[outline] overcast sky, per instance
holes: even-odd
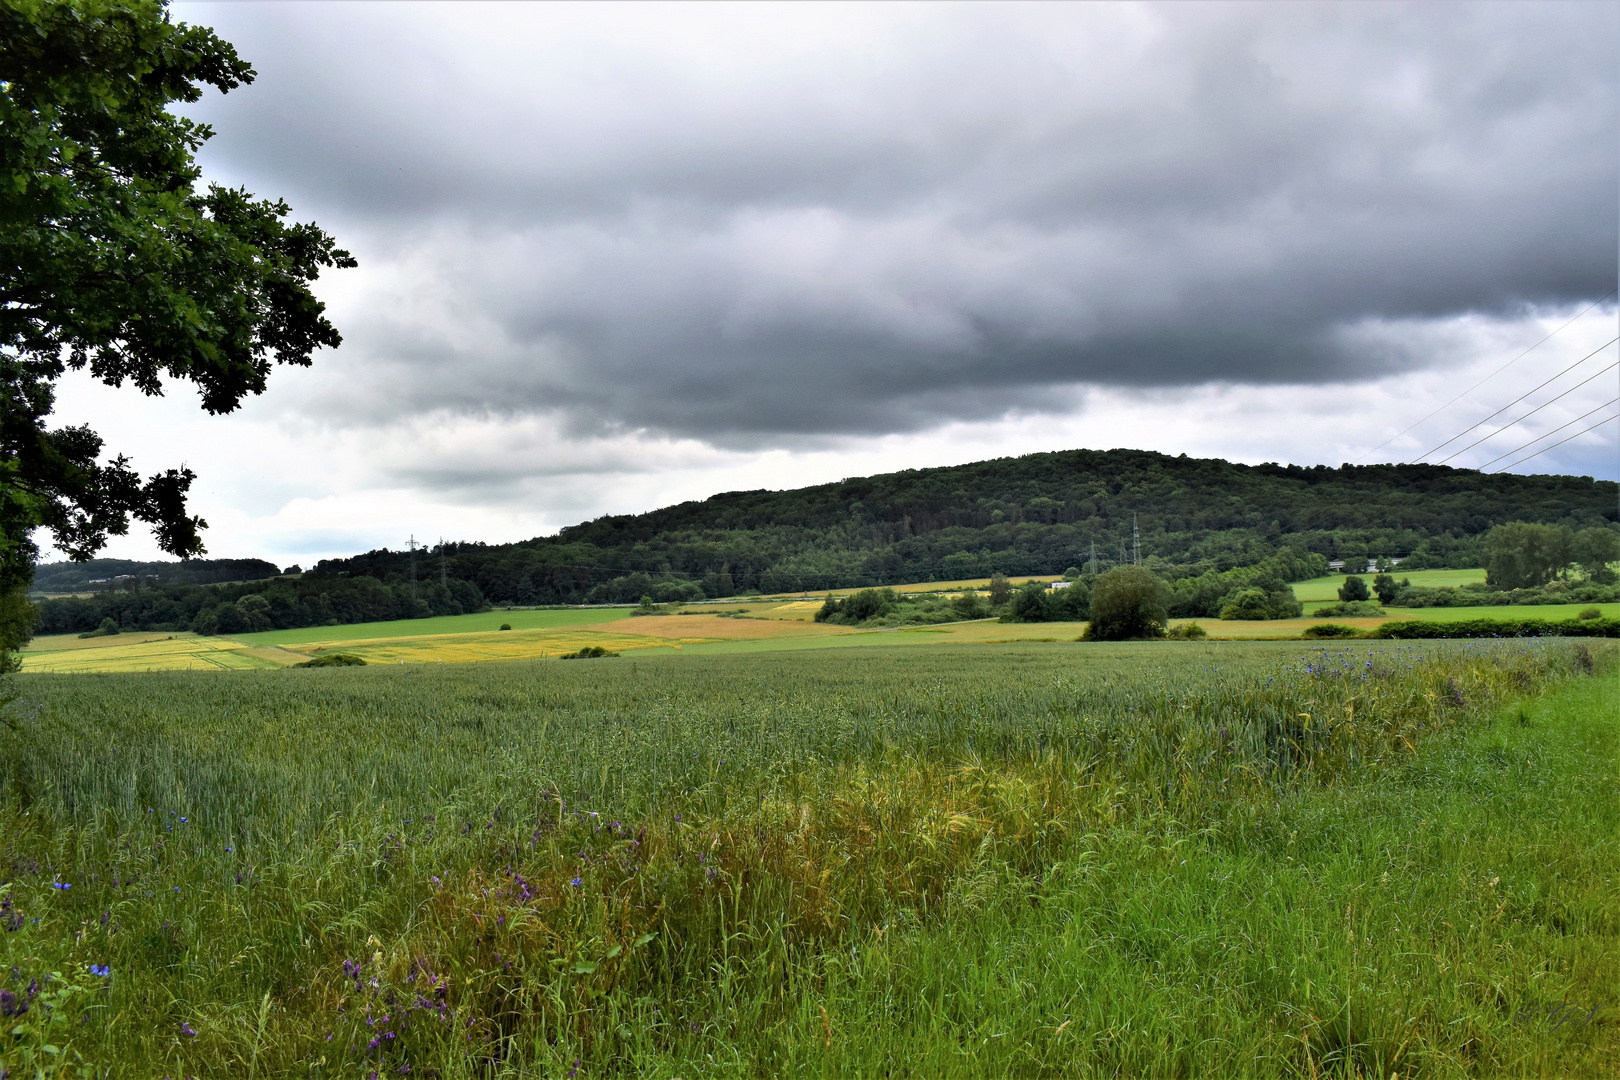
[[[606,512],[633,512],[729,489],[788,486],[1049,449],[1133,447],[1246,461],[1412,460],[1550,378],[1554,381],[1425,459],[1479,467],[1544,433],[1525,455],[1616,413],[1616,271],[1620,234],[1620,4],[1572,4],[596,5],[301,3],[176,4],[175,18],[212,26],[258,69],[256,83],[193,109],[219,131],[202,156],[208,178],[280,198],[331,231],[361,263],[318,284],[346,344],[307,370],[279,370],[269,392],[230,418],[205,418],[187,391],[143,403],[77,379],[63,386],[60,415],[93,422],[145,470],[191,464],[212,554],[302,561],[424,538],[519,540]],[[1518,467],[1616,478],[1617,424],[1611,423]],[[1558,333],[1457,402],[1450,401],[1557,329]],[[151,542],[134,534],[107,553],[143,556]]]

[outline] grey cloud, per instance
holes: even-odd
[[[1595,299],[1615,287],[1617,82],[1615,5],[953,7],[830,11],[851,24],[840,34],[803,21],[775,28],[756,9],[734,26],[730,8],[690,9],[692,26],[675,25],[668,10],[275,5],[180,9],[180,17],[212,22],[262,69],[261,82],[203,110],[221,131],[207,158],[214,173],[286,196],[351,242],[380,285],[334,304],[350,343],[330,360],[348,388],[308,407],[368,421],[445,409],[507,415],[561,412],[578,431],[649,429],[737,445],[834,433],[883,433],[1069,404],[1081,385],[1176,386],[1215,381],[1309,383],[1406,369],[1439,361],[1423,336],[1373,342],[1354,327]]]

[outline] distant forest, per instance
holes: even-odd
[[[413,558],[421,585],[411,592],[412,554],[385,549],[320,563],[301,577],[205,589],[215,600],[192,596],[184,586],[160,590],[168,605],[133,594],[42,603],[42,632],[91,631],[106,617],[126,627],[187,628],[212,607],[234,625],[246,595],[264,594],[267,604],[247,603],[256,624],[305,625],[443,613],[480,606],[634,602],[647,595],[659,602],[827,588],[857,588],[938,580],[1102,570],[1136,558],[1187,593],[1201,579],[1210,598],[1253,569],[1267,583],[1320,572],[1328,559],[1401,558],[1402,569],[1480,566],[1479,538],[1493,525],[1515,521],[1615,527],[1620,486],[1588,477],[1494,474],[1429,465],[1255,466],[1129,450],[1077,450],[894,473],[793,490],[731,492],[638,515],[610,516],[560,530],[559,535],[510,544],[452,543]]]
[[[61,593],[110,590],[120,588],[133,579],[138,585],[213,584],[217,583],[259,580],[278,576],[283,572],[274,564],[261,559],[197,559],[181,561],[137,561],[113,559],[95,559],[83,563],[67,562],[48,564],[36,568],[31,589],[38,593]]]

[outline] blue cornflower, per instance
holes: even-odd
[[[72,888],[70,883],[53,882],[53,888],[60,890],[66,890]]]
[[[105,965],[99,965],[91,964],[89,970],[92,975],[100,977],[109,977],[111,973],[110,967]]]
[[[570,884],[575,887],[580,887],[582,884],[582,879],[577,876],[571,879]]]

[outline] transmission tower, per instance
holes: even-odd
[[[440,552],[441,572],[441,585],[447,589],[448,584],[447,555],[444,541],[441,535],[439,547]]]
[[[411,591],[413,600],[417,598],[417,566],[416,557],[417,543],[414,539],[413,533],[408,541],[410,554],[409,561]]]

